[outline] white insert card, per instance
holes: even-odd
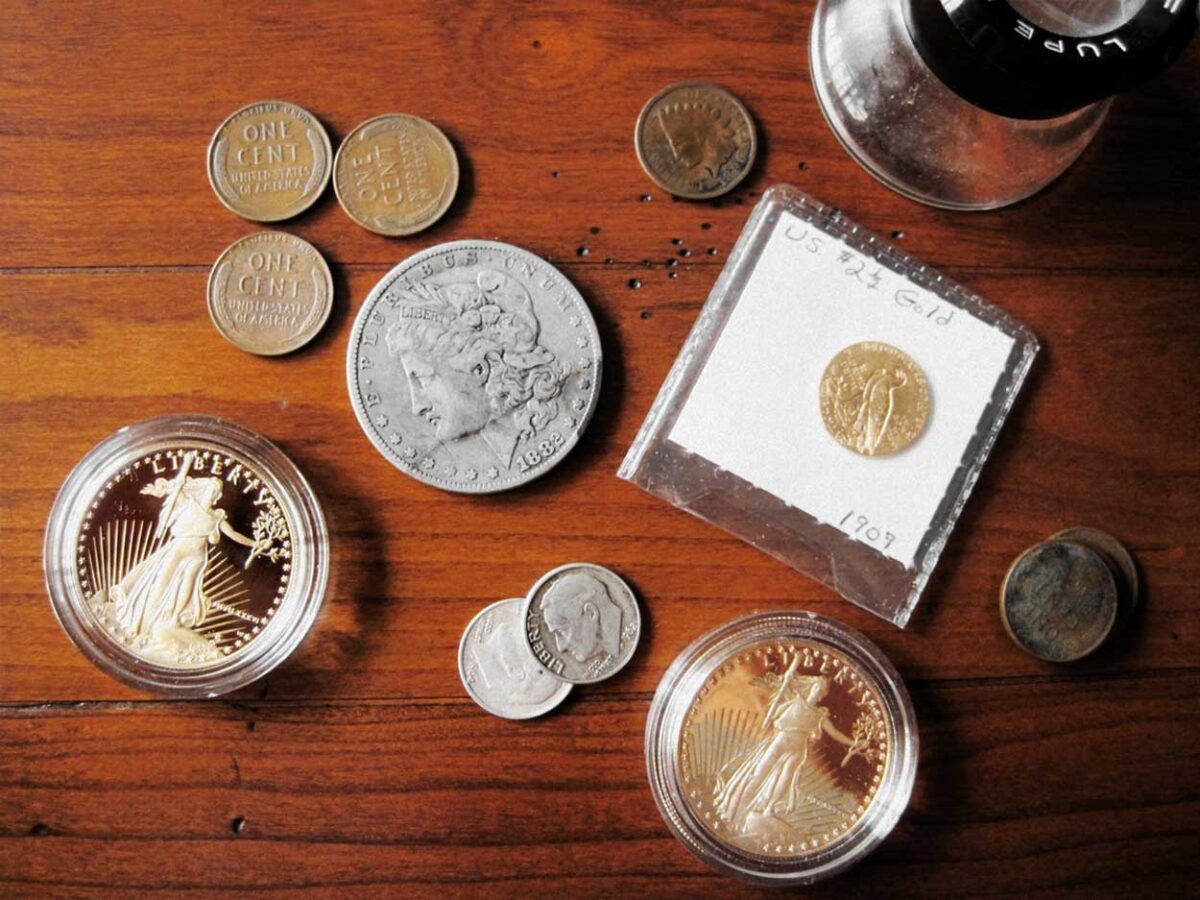
[[[909,568],[976,431],[1013,348],[1013,338],[891,270],[810,223],[784,211],[671,431],[668,439]],[[839,444],[826,429],[820,412],[819,383],[829,361],[842,349],[867,340],[891,344],[913,359],[928,379],[931,401],[926,428],[911,446],[892,456],[863,456]]]

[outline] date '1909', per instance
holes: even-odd
[[[894,534],[871,524],[867,516],[860,514],[856,515],[854,510],[849,510],[838,524],[843,531],[855,538],[887,548],[891,547],[896,538]]]

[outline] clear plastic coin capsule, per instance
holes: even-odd
[[[171,416],[124,427],[95,446],[70,472],[52,508],[44,545],[44,573],[53,610],[70,639],[98,668],[136,688],[178,697],[218,696],[263,676],[285,659],[306,635],[319,610],[327,583],[329,552],[324,517],[314,493],[294,464],[268,440],[231,422],[203,416]]]
[[[873,850],[893,828],[907,804],[914,783],[918,744],[912,705],[899,675],[877,647],[852,629],[814,613],[760,613],[740,618],[698,639],[667,670],[651,704],[646,733],[646,759],[651,790],[668,827],[691,852],[719,870],[760,883],[795,885],[812,883],[845,869]]]

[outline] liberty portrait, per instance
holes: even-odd
[[[403,368],[410,390],[412,413],[428,421],[439,441],[448,444],[478,435],[499,464],[511,469],[516,447],[542,433],[557,416],[566,370],[541,340],[541,326],[528,290],[512,277],[492,269],[481,269],[473,280],[440,285],[425,283],[405,287],[394,305],[399,317],[385,333],[389,353]]]
[[[615,659],[619,654],[622,629],[622,610],[612,599],[605,584],[594,576],[586,572],[572,572],[557,580],[546,592],[541,604],[542,616],[547,628],[552,634],[559,652],[568,654],[582,664],[604,653]]]
[[[224,539],[248,549],[243,570],[261,557],[272,561],[290,556],[285,543],[287,528],[277,508],[261,509],[251,537],[234,528],[220,505],[225,487],[221,477],[190,475],[195,454],[183,455],[177,474],[170,478],[161,477],[141,486],[139,494],[162,501],[154,523],[131,520],[115,522],[92,543],[92,572],[107,571],[107,575],[94,575],[98,588],[92,599],[125,634],[134,649],[154,660],[173,664],[206,662],[219,658],[218,637],[204,629],[216,607],[241,618],[250,618],[221,602],[240,595],[240,578],[223,576],[220,590],[210,585],[214,562],[230,568],[224,557],[214,558],[215,549]]]

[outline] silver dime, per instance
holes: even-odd
[[[522,485],[551,469],[574,447],[594,410],[599,393],[602,361],[599,335],[586,302],[564,275],[539,257],[509,244],[487,241],[457,241],[434,246],[398,264],[372,289],[357,317],[348,343],[347,378],[351,403],[368,438],[386,458],[405,473],[431,485],[456,492],[487,493]]]
[[[552,675],[572,684],[594,683],[611,677],[627,664],[637,647],[641,630],[640,610],[634,592],[617,574],[603,567],[588,563],[571,563],[552,570],[537,582],[527,596],[523,613],[525,639],[534,656]]]
[[[493,603],[474,617],[464,632],[459,645],[458,664],[460,677],[470,697],[487,712],[506,719],[526,719],[543,715],[559,705],[571,691],[572,685],[549,675],[530,654],[522,634],[521,612],[525,601],[521,598],[503,600]]]

